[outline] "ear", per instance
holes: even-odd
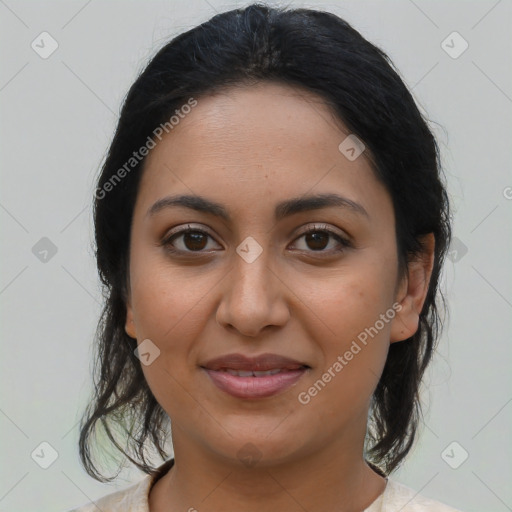
[[[390,342],[392,343],[406,340],[415,334],[418,328],[420,315],[427,294],[434,261],[435,238],[432,232],[420,238],[423,248],[422,253],[413,260],[409,261],[407,275],[403,280],[396,296],[396,302],[400,303],[401,309],[397,308],[396,314],[391,323]]]
[[[132,338],[137,339],[134,320],[133,315],[133,310],[131,306],[130,301],[126,301],[126,311],[125,332]]]

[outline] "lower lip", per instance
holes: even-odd
[[[235,397],[248,399],[253,398],[262,398],[275,395],[289,388],[297,382],[306,372],[306,368],[301,369],[285,371],[272,375],[257,377],[242,377],[231,374],[225,371],[218,371],[205,369],[211,379],[216,386],[223,391]]]

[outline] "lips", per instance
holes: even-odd
[[[201,365],[217,388],[237,398],[251,399],[268,397],[282,392],[290,387],[298,381],[310,367],[296,360],[274,354],[265,354],[255,357],[248,357],[241,354],[230,354],[209,361]]]

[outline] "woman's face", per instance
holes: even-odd
[[[127,309],[126,332],[139,341],[143,372],[155,397],[172,420],[175,451],[186,445],[228,459],[258,459],[263,463],[312,454],[340,442],[348,450],[358,450],[364,437],[370,399],[383,369],[390,342],[406,339],[416,330],[403,315],[412,308],[399,306],[407,291],[398,280],[394,214],[390,195],[375,178],[364,152],[357,158],[358,148],[351,152],[349,133],[338,128],[329,109],[315,96],[281,85],[267,83],[202,98],[148,154],[134,211],[130,252],[130,297]],[[333,198],[340,195],[340,200],[323,204],[321,196]],[[172,202],[180,196],[192,196],[188,201]]]

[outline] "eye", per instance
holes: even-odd
[[[298,248],[298,250],[312,252],[310,251],[329,254],[340,252],[352,246],[349,240],[345,238],[338,233],[322,225],[314,225],[307,228],[296,240],[304,239],[306,247]],[[334,240],[334,242],[329,249],[329,242]]]
[[[198,228],[194,228],[188,225],[187,228],[172,232],[165,237],[161,244],[163,246],[168,250],[172,252],[193,253],[209,252],[208,245],[209,240],[214,238],[205,230]]]
[[[198,254],[211,252],[217,248],[208,247],[209,239],[213,241],[213,237],[206,230],[199,228],[194,228],[187,224],[187,228],[173,231],[166,236],[160,244],[167,250],[173,253],[183,253],[187,254],[198,253]],[[296,239],[295,244],[297,244],[297,240],[304,239],[306,247],[300,247],[296,250],[302,251],[313,252],[329,255],[333,253],[338,253],[353,245],[345,238],[336,232],[323,225],[314,225],[309,227]]]

